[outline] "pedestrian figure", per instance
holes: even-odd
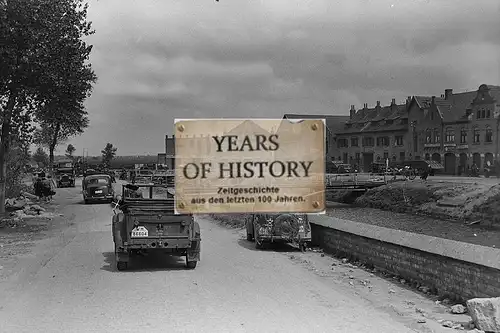
[[[34,188],[35,194],[39,199],[41,201],[43,197],[43,188],[42,177],[38,176],[34,184]]]
[[[431,170],[430,166],[427,168],[423,169],[420,176],[421,180],[426,181],[429,175]]]
[[[55,195],[56,192],[52,190],[52,180],[50,176],[47,176],[49,177],[43,179],[42,182],[42,198],[46,200],[48,202],[52,200],[52,196]]]
[[[477,171],[479,171],[477,165],[474,163],[472,166],[472,176],[475,177],[477,176],[479,172]]]

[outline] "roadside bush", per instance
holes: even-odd
[[[6,157],[7,164],[6,185],[6,198],[18,197],[21,191],[33,192],[29,188],[24,182],[24,178],[26,177],[25,169],[25,165],[29,162],[29,155],[26,148],[22,146],[24,145],[14,143],[11,149]]]
[[[425,186],[416,186],[406,187],[405,184],[400,184],[396,185],[390,184],[369,190],[366,193],[355,200],[355,204],[359,206],[386,210],[403,213],[412,211],[421,205],[430,202],[438,200],[440,197],[436,195],[433,191]]]
[[[496,226],[500,226],[500,193],[492,196],[485,201],[481,204],[474,207],[471,219],[476,219],[487,220],[486,222],[491,226],[495,225]]]

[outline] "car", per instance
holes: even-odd
[[[57,185],[59,188],[66,187],[74,187],[76,186],[75,181],[75,176],[72,174],[68,174],[64,173],[57,176]]]
[[[112,180],[110,176],[106,174],[93,174],[85,177],[82,181],[82,190],[84,201],[87,204],[94,201],[101,202],[113,202],[115,194],[112,183]]]
[[[246,226],[247,240],[255,242],[256,248],[261,249],[265,243],[289,243],[296,244],[302,251],[306,251],[308,243],[311,243],[311,228],[307,214],[279,213],[273,214],[251,214],[246,220]]]
[[[186,268],[195,269],[200,258],[200,250],[201,238],[200,227],[192,214],[175,214],[174,205],[174,194],[173,189],[162,185],[128,184],[122,186],[122,194],[112,219],[112,231],[115,248],[115,255],[116,267],[118,271],[126,270],[129,266],[130,259],[133,255],[140,260],[141,256],[135,255],[153,252],[176,256],[184,256],[186,260]],[[145,198],[144,193],[149,193]]]

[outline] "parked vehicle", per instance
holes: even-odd
[[[370,166],[369,173],[383,174],[387,172],[388,172],[387,166],[385,162],[372,162]]]
[[[428,160],[411,160],[407,161],[404,161],[403,164],[406,167],[408,167],[415,171],[416,174],[419,175],[425,170],[429,172],[429,176],[433,176],[438,172],[444,169],[444,166],[440,163],[436,161]]]
[[[247,219],[246,223],[247,241],[255,241],[255,245],[258,249],[262,248],[265,243],[274,243],[278,242],[285,243],[291,243],[299,246],[302,251],[307,250],[307,245],[311,240],[311,227],[306,214],[297,214],[280,213],[276,214],[253,214]]]
[[[100,174],[100,172],[98,172],[94,169],[88,168],[90,169],[86,169],[83,174],[84,177],[95,174]]]
[[[158,185],[138,185],[128,184],[122,186],[122,197],[112,219],[112,229],[117,269],[121,271],[127,269],[130,257],[136,254],[142,254],[154,251],[176,256],[186,256],[186,267],[193,270],[200,259],[201,234],[199,224],[194,221],[193,215],[175,215],[174,210],[174,194],[173,189]],[[164,192],[158,197],[154,194],[158,192]],[[146,199],[142,194],[147,193]],[[142,195],[136,195],[139,191]]]
[[[115,193],[112,184],[111,177],[106,174],[95,174],[86,176],[82,181],[82,191],[84,200],[86,204],[95,201],[102,201],[111,203],[113,201]]]
[[[325,170],[327,174],[339,174],[350,173],[351,171],[351,165],[343,162],[341,161],[327,161],[326,163]]]
[[[496,160],[493,164],[489,161],[488,160],[484,168],[484,175],[487,179],[488,178],[492,176],[495,176],[499,178],[500,178],[500,165]]]

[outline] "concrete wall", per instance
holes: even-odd
[[[342,220],[322,215],[315,215],[311,217],[313,243],[321,247],[327,252],[349,257],[393,274],[398,275],[409,281],[417,282],[434,289],[439,295],[460,300],[464,300],[476,297],[500,297],[500,250],[481,246],[417,234],[349,221]]]

